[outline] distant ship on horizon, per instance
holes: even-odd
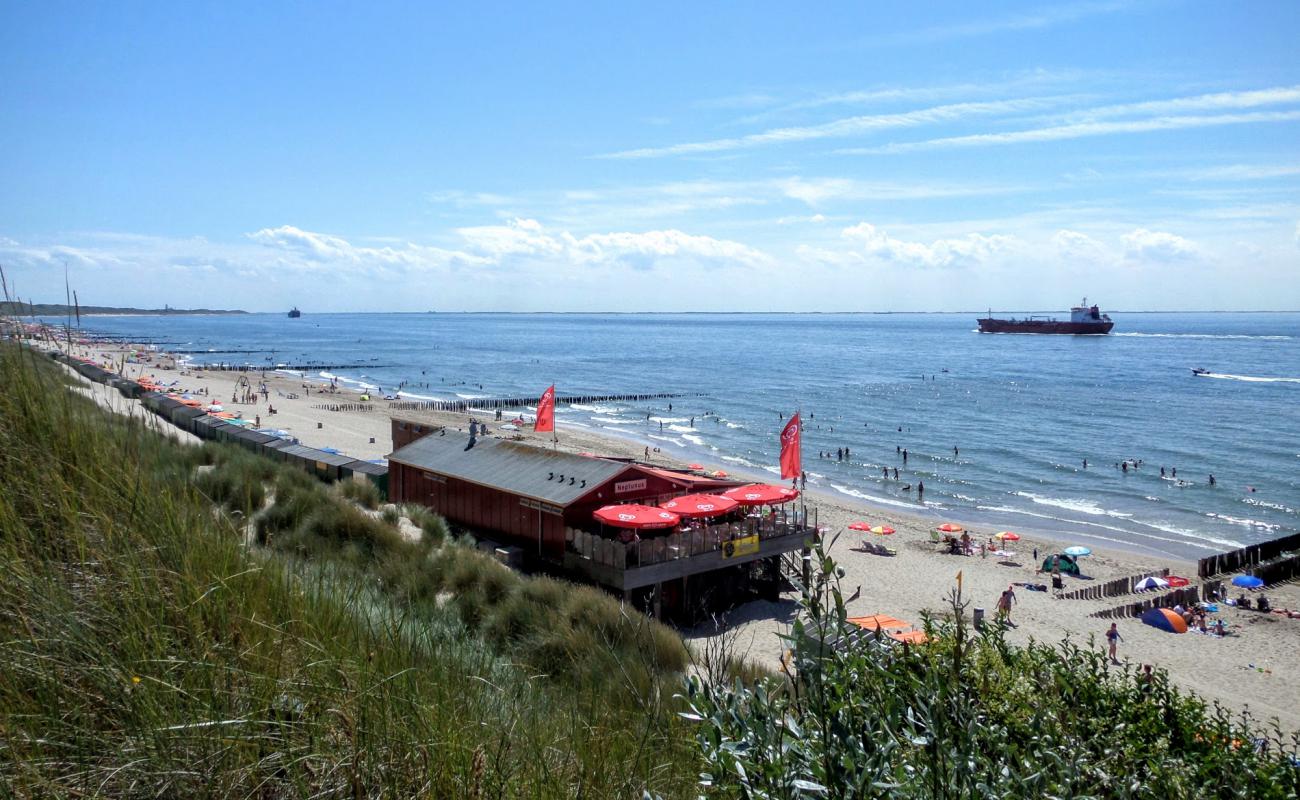
[[[288,313],[288,318],[301,318],[301,312],[295,305]]]
[[[1073,334],[1077,335],[1098,334],[1108,334],[1115,324],[1108,315],[1101,313],[1097,304],[1088,307],[1086,296],[1080,306],[1072,307],[1070,322],[1059,321],[1052,317],[1030,316],[1024,319],[994,319],[990,310],[988,317],[977,319],[980,333]]]

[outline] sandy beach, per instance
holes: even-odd
[[[844,571],[842,585],[851,615],[886,614],[920,624],[924,613],[941,614],[960,571],[964,597],[992,617],[998,595],[1014,582],[1050,583],[1050,576],[1037,573],[1033,552],[1041,559],[1064,545],[1040,532],[1018,531],[1024,537],[1010,546],[1011,556],[965,557],[939,552],[929,533],[939,520],[893,508],[875,508],[823,491],[810,482],[804,498],[830,536],[838,536],[830,552]],[[321,379],[307,380],[278,372],[228,372],[188,369],[171,357],[156,352],[147,363],[126,363],[124,373],[132,379],[150,375],[180,391],[202,392],[247,419],[260,419],[261,426],[283,429],[309,446],[334,448],[360,459],[384,458],[391,451],[390,419],[394,416],[467,431],[471,417],[488,424],[491,434],[526,440],[568,451],[643,459],[645,444],[589,428],[564,428],[563,414],[558,416],[558,445],[546,434],[501,429],[491,413],[391,412],[381,398],[362,405],[369,410],[330,410],[330,406],[359,404],[359,391],[331,390]],[[1221,606],[1217,617],[1224,619],[1233,635],[1223,638],[1195,633],[1170,635],[1130,618],[1119,620],[1121,659],[1163,667],[1181,688],[1265,719],[1277,717],[1285,730],[1300,730],[1300,620]],[[1109,622],[1089,615],[1141,598],[1133,595],[1097,600],[1054,599],[1050,594],[1017,587],[1009,641],[1058,642],[1068,637],[1079,644],[1100,648]],[[783,648],[777,635],[787,629],[796,608],[790,597],[778,602],[752,602],[734,610],[721,624],[737,634],[736,645],[756,661],[775,664]],[[1193,579],[1195,563],[1155,558],[1134,551],[1095,549],[1082,563],[1089,580],[1066,578],[1066,591],[1108,580],[1164,568]],[[895,535],[873,538],[897,550],[894,557],[874,555],[860,548],[863,535],[846,529],[856,520],[894,527]],[[116,367],[134,346],[110,344],[76,348],[76,354]],[[1300,586],[1293,582],[1266,591],[1275,608],[1300,608]],[[240,381],[246,377],[254,387],[265,382],[270,398],[242,404]],[[116,393],[90,384],[88,390],[117,412],[132,412]],[[687,639],[702,640],[718,634],[716,625],[683,631]],[[725,469],[734,476],[766,481],[771,475],[746,475],[729,464],[704,464],[711,469]],[[686,466],[666,453],[650,452],[650,464]],[[989,539],[994,530],[970,530],[976,541]]]

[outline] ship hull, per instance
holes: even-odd
[[[986,318],[977,320],[980,333],[1020,333],[1043,334],[1070,334],[1074,335],[1107,334],[1112,330],[1114,323],[1109,321],[1099,322],[1075,322],[1016,320],[1002,320]]]

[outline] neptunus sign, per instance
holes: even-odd
[[[636,479],[617,482],[614,485],[614,490],[616,494],[620,494],[647,489],[647,479]]]

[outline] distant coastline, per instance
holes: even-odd
[[[63,304],[38,304],[10,301],[0,301],[0,315],[11,316],[64,316],[69,314],[92,315],[127,315],[150,316],[197,315],[241,315],[250,313],[243,310],[202,309],[177,309],[173,308],[153,309],[145,309],[125,307],[85,306],[76,307]]]

